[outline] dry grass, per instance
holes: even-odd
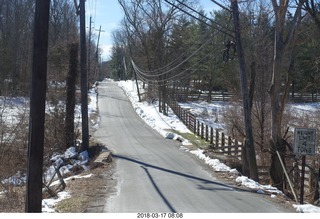
[[[93,175],[88,178],[73,178],[65,183],[67,184],[65,189],[72,197],[65,199],[58,203],[55,207],[55,212],[73,213],[87,212],[90,207],[91,211],[96,211],[96,209],[92,208],[92,204],[100,197],[102,203],[105,203],[105,198],[109,193],[113,191],[115,183],[112,177],[112,174],[114,170],[114,164],[111,162],[98,167],[93,167],[92,163],[94,159],[92,159],[90,165],[90,170],[81,173],[81,175],[86,175],[91,173]],[[25,212],[25,204],[26,186],[5,186],[0,184],[0,191],[7,191],[6,193],[0,194],[0,212],[7,213],[21,213]],[[92,147],[92,153],[100,153],[99,147]]]
[[[114,188],[109,183],[111,179],[114,164],[110,163],[99,167],[90,171],[93,175],[89,178],[75,178],[69,181],[68,180],[66,191],[70,193],[71,197],[63,200],[59,202],[56,206],[55,211],[63,213],[79,213],[86,212],[88,208],[92,207],[92,204],[97,198],[102,193],[108,194],[108,191],[110,191]],[[85,172],[87,173],[82,174],[89,174],[89,172]]]

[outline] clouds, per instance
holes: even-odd
[[[102,53],[101,55],[102,61],[106,61],[110,60],[112,49],[113,45],[111,44],[104,44],[100,45],[100,47],[101,51],[102,49]]]

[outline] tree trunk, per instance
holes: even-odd
[[[281,160],[285,163],[286,144],[282,136],[282,118],[285,107],[285,102],[288,92],[285,91],[282,98],[281,97],[282,88],[281,87],[281,78],[283,58],[284,54],[289,43],[293,41],[294,31],[297,26],[297,22],[301,17],[301,1],[297,8],[293,18],[289,26],[289,30],[285,30],[285,20],[289,2],[284,0],[280,1],[279,6],[276,0],[272,0],[272,2],[275,14],[275,29],[274,50],[273,69],[272,82],[270,90],[271,114],[271,137],[270,141],[271,151],[271,159],[270,176],[273,183],[278,189],[283,190],[283,177],[284,171],[282,168],[279,158],[276,153],[277,150],[280,154]],[[284,34],[287,33],[287,36]]]
[[[77,76],[78,56],[78,43],[74,43],[70,45],[69,58],[69,70],[66,82],[66,97],[67,95],[66,104],[66,108],[65,129],[65,144],[66,148],[71,147],[69,146],[74,146],[74,120],[75,102],[76,80]]]
[[[250,178],[258,182],[259,181],[258,174],[256,159],[255,149],[254,145],[253,134],[252,126],[251,111],[249,96],[246,71],[245,66],[244,53],[241,42],[240,26],[239,17],[239,13],[237,0],[232,0],[232,5],[234,20],[234,24],[235,36],[238,58],[239,64],[240,82],[242,94],[245,129],[246,136],[245,145],[247,153],[247,157],[250,171]]]
[[[161,87],[162,93],[162,113],[167,116],[168,116],[167,107],[166,109],[167,95],[167,90],[166,85],[162,85],[162,89]]]
[[[281,83],[281,70],[283,51],[283,44],[279,41],[280,33],[276,31],[275,36],[276,40],[275,45],[275,52],[273,68],[273,74],[272,83],[270,91],[271,111],[271,155],[271,159],[270,176],[273,182],[274,186],[281,190],[283,189],[282,181],[284,172],[281,166],[280,161],[275,151],[279,151],[283,161],[285,161],[283,157],[285,153],[285,145],[282,144],[281,128],[282,120],[282,115],[280,103]]]

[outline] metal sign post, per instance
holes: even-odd
[[[304,198],[304,187],[305,173],[305,169],[306,155],[302,155],[302,162],[301,166],[302,164],[301,175],[301,180],[300,195],[300,204],[303,204]]]
[[[301,178],[300,199],[300,204],[303,204],[304,189],[305,171],[306,159],[306,155],[313,155],[315,154],[316,134],[316,129],[300,128],[295,128],[294,133],[294,148],[293,152],[298,155],[302,155],[302,161]]]

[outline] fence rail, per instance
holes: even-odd
[[[209,91],[192,88],[187,92],[186,93],[185,88],[179,87],[175,87],[174,93],[172,87],[170,92],[175,94],[176,99],[180,100],[179,99],[187,101],[205,100],[220,101],[229,101],[235,96],[234,94],[230,92],[220,91],[213,91],[210,93]],[[292,102],[300,103],[309,102],[319,102],[320,100],[320,93],[292,93],[292,92],[288,94],[288,100]]]
[[[230,155],[240,160],[241,160],[242,142],[239,141],[227,135],[223,132],[221,130],[215,129],[207,124],[197,119],[195,115],[194,115],[188,110],[181,107],[178,103],[174,101],[170,101],[169,106],[185,125],[196,135],[210,144],[213,149],[219,153]]]

